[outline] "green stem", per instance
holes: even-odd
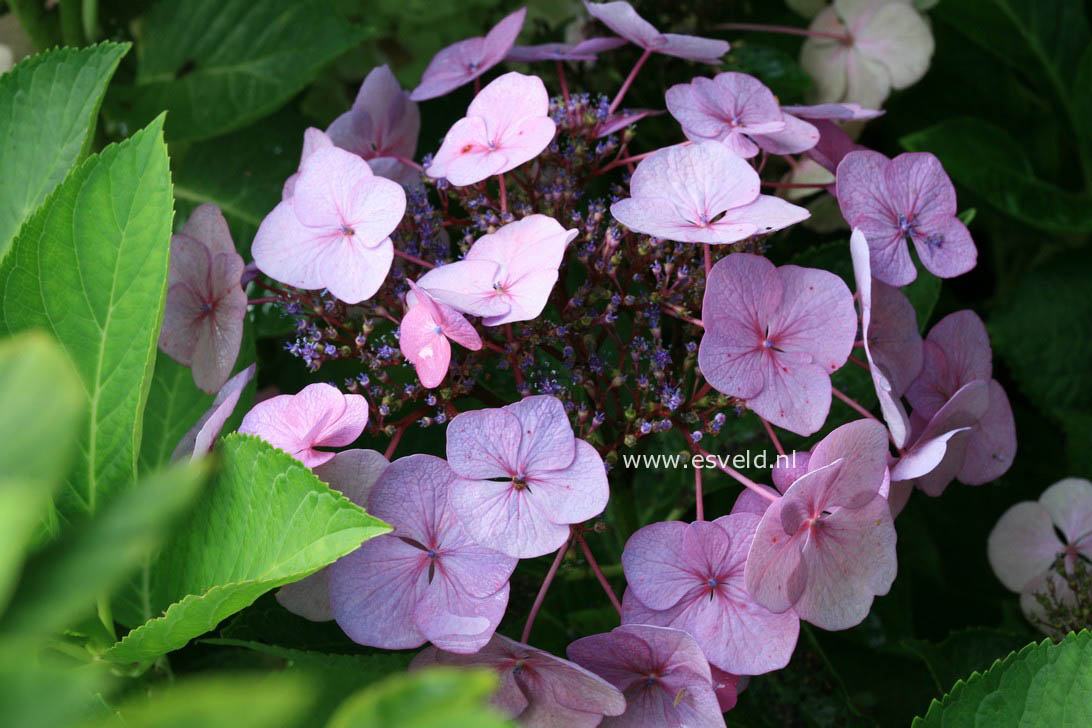
[[[65,45],[72,46],[84,45],[82,0],[60,0],[60,27],[62,39]]]

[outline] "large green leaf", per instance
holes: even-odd
[[[208,463],[187,462],[151,475],[104,506],[94,519],[76,526],[27,563],[26,572],[19,584],[17,598],[0,624],[7,633],[24,637],[61,631],[79,617],[91,612],[96,598],[112,589],[164,541],[174,519],[192,503],[209,473]]]
[[[1017,141],[1001,128],[981,119],[962,117],[949,120],[902,138],[901,145],[911,151],[932,152],[939,158],[950,176],[997,209],[1031,226],[1053,232],[1092,232],[1092,205],[1089,198],[1066,191],[1035,177]]]
[[[50,498],[62,479],[73,456],[80,415],[86,404],[78,377],[63,350],[43,332],[28,332],[0,342],[0,419],[0,612],[6,604],[30,539],[43,518]]]
[[[993,346],[1011,369],[1014,380],[1032,402],[1048,413],[1070,410],[1086,411],[1092,407],[1092,376],[1088,364],[1092,356],[1092,297],[1087,296],[1087,285],[1092,275],[1092,260],[1087,256],[1065,256],[1025,273],[989,321]]]
[[[59,187],[22,228],[0,270],[0,332],[10,333],[36,327],[52,332],[71,355],[91,403],[80,436],[81,456],[57,502],[61,514],[69,517],[93,513],[105,496],[135,483],[143,411],[154,363],[165,297],[172,209],[170,175],[160,116],[147,128],[84,162]]]
[[[934,700],[924,718],[915,718],[913,728],[972,728],[1006,728],[1020,726],[1092,726],[1092,634],[1086,630],[1078,634],[1070,633],[1059,645],[1047,640],[1037,644],[1033,643],[995,663],[983,674],[976,672],[964,681],[959,681],[941,701]]]
[[[23,222],[64,178],[68,171],[86,152],[95,127],[94,123],[108,83],[121,58],[129,48],[128,44],[106,43],[83,49],[63,48],[40,54],[21,63],[10,72],[0,76],[0,260],[5,255]]]
[[[134,616],[146,618],[165,609],[164,614],[142,624],[105,654],[118,663],[148,660],[182,646],[215,627],[222,619],[253,603],[261,594],[308,575],[356,549],[363,541],[391,530],[321,481],[296,459],[256,438],[235,433],[223,439],[220,450],[223,466],[217,481],[200,500],[185,525],[176,532],[152,566],[142,588],[120,605],[119,620],[132,624]]]
[[[331,654],[309,650],[293,649],[262,643],[228,639],[208,639],[203,643],[245,649],[283,662],[284,671],[290,673],[301,673],[312,676],[321,693],[313,710],[309,712],[301,725],[319,728],[325,726],[329,717],[345,699],[358,690],[390,675],[406,671],[413,654],[405,651],[384,651],[369,655],[347,654]]]
[[[496,675],[487,670],[458,670],[450,668],[433,668],[417,672],[392,676],[386,680],[362,691],[344,703],[330,720],[327,728],[385,728],[396,725],[402,728],[460,728],[464,726],[479,728],[499,728],[512,725],[486,702],[496,687]]]
[[[297,725],[297,718],[306,713],[315,698],[312,683],[299,675],[224,675],[204,676],[181,681],[164,689],[141,690],[117,708],[118,715],[100,723],[101,728],[112,728],[121,725],[131,728],[269,728]]]
[[[167,135],[172,141],[204,139],[238,129],[274,111],[305,87],[319,69],[365,38],[365,33],[342,18],[326,0],[194,0],[176,2],[159,2],[146,17],[135,85],[111,89],[110,107],[131,125],[141,125],[164,109],[171,111]]]

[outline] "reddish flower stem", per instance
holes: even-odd
[[[506,185],[504,173],[498,174],[500,211],[503,213],[507,212],[507,198]]]
[[[704,263],[704,267],[706,278],[708,279],[712,266],[711,246],[707,243],[703,244]]]
[[[878,420],[874,415],[854,400],[836,388],[832,387],[832,394],[864,417],[874,420]]]
[[[567,108],[570,102],[570,96],[563,64],[561,60],[556,60],[555,63],[563,98]]]
[[[596,171],[593,176],[597,176],[605,173],[617,167],[640,161],[660,150],[653,150],[651,151],[623,158],[616,158],[603,167]]]
[[[695,478],[695,485],[696,513],[695,520],[700,521],[705,520],[704,516],[702,468],[694,468]]]
[[[650,56],[652,51],[649,49],[645,49],[624,81],[618,92],[608,108],[608,116],[614,112],[618,107],[635,78],[638,72]]]
[[[577,539],[589,565],[607,596],[618,613],[620,617],[623,609],[618,599],[602,571],[582,534],[577,534]]]
[[[520,641],[527,644],[535,620],[551,584],[558,570],[570,543],[572,537],[570,535],[557,552],[530,610],[522,632]]]
[[[267,303],[272,303],[280,301],[280,298],[276,297],[262,297],[248,300],[248,305],[259,305]]]
[[[420,258],[396,249],[395,248],[394,254],[399,257],[429,269],[435,268],[435,265],[428,262]]]
[[[854,364],[866,370],[870,370],[869,369],[868,365],[860,360],[852,356],[847,359]]]
[[[400,155],[391,155],[393,158],[402,163],[412,167],[419,171],[423,171],[423,166],[411,159]]]
[[[785,452],[772,427],[764,418],[756,414],[762,423],[776,450],[780,456],[785,456]]]
[[[767,32],[830,39],[849,44],[851,39],[847,36],[805,29],[790,26],[744,23],[727,23],[714,26],[720,30],[737,30]]]
[[[403,434],[409,426],[408,423],[397,428],[389,444],[384,453],[384,457],[389,461],[392,457],[398,445]]]
[[[682,321],[704,328],[702,320],[689,317],[683,315],[667,305],[660,306],[662,311]]]
[[[711,458],[717,468],[734,479],[741,484],[772,502],[776,501],[779,497],[770,490],[756,483],[740,473],[733,468],[721,462],[721,460],[712,455],[699,446],[693,445],[697,450],[707,458]]]

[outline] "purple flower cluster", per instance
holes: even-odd
[[[858,625],[896,577],[895,518],[915,487],[935,497],[953,480],[977,486],[1008,469],[1017,447],[1009,401],[994,377],[986,328],[969,310],[949,315],[923,338],[903,287],[917,276],[908,240],[927,271],[949,278],[974,268],[977,248],[957,214],[954,188],[935,156],[909,153],[891,159],[856,146],[843,122],[861,122],[881,113],[857,105],[856,90],[878,97],[912,82],[931,52],[913,11],[904,2],[836,3],[815,20],[878,57],[867,90],[838,87],[822,105],[783,107],[760,79],[732,71],[668,88],[663,102],[680,127],[678,144],[634,154],[638,124],[657,110],[619,108],[638,71],[654,53],[714,65],[729,48],[724,41],[658,31],[625,2],[584,3],[589,15],[615,34],[566,44],[515,46],[526,12],[514,12],[483,36],[462,41],[436,54],[414,91],[404,91],[384,65],[368,74],[355,101],[326,131],[307,130],[300,165],[250,247],[260,277],[246,281],[298,325],[288,350],[314,372],[335,358],[360,363],[344,393],[327,383],[259,402],[239,427],[286,451],[393,528],[321,572],[278,593],[283,606],[311,620],[335,620],[355,642],[388,650],[427,646],[412,665],[488,666],[502,677],[495,704],[524,725],[720,726],[748,677],[783,668],[794,654],[801,620],[832,631]],[[706,520],[698,471],[693,494],[679,493],[679,503],[696,505],[696,520],[651,523],[634,532],[618,556],[628,587],[618,600],[584,540],[608,504],[620,451],[676,430],[694,455],[733,420],[753,412],[780,451],[775,426],[807,438],[823,431],[836,396],[865,416],[828,432],[764,486],[721,464],[744,488],[731,512]],[[238,350],[244,313],[241,263],[215,210],[200,208],[178,236],[162,347],[192,368],[198,385],[214,391],[227,380]],[[766,166],[796,169],[807,161],[834,175],[815,187],[835,195],[849,229],[856,293],[828,270],[772,263],[765,255],[768,236],[809,218],[808,210],[763,191]],[[618,614],[621,627],[571,643],[567,660],[527,645],[541,601],[570,548],[581,548]],[[1003,544],[990,553],[1007,586],[1023,591],[1042,580],[1055,557],[1087,552],[1088,523],[1061,523],[1049,500],[998,525],[1024,534],[1037,558],[1024,559]],[[568,90],[564,64],[589,61],[629,42],[642,51],[614,97]],[[554,559],[518,643],[498,634],[518,561],[552,554]],[[417,103],[474,82],[476,96],[434,152],[415,162],[421,120]],[[206,453],[253,370],[231,379],[179,452]],[[877,418],[834,387],[830,376],[850,362],[869,371],[881,407]],[[413,425],[446,427],[446,458],[414,453],[388,462]],[[561,95],[550,99],[542,77],[511,70],[482,85],[486,73],[502,62],[553,62]],[[391,438],[387,453],[348,449],[364,431]],[[862,58],[840,56],[829,62],[859,83]],[[883,17],[905,32],[885,51]],[[805,59],[848,50],[807,45]]]

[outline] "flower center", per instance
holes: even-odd
[[[355,235],[355,230],[349,226],[342,224],[339,229],[343,236],[347,237],[351,237]]]
[[[529,490],[529,487],[526,481],[526,475],[523,473],[518,473],[512,477],[512,485],[515,490]]]
[[[900,213],[897,219],[899,232],[904,236],[911,235],[914,227],[913,221],[909,219],[906,215]]]
[[[437,324],[434,328],[434,334],[438,335],[442,334],[442,327],[438,325]]]

